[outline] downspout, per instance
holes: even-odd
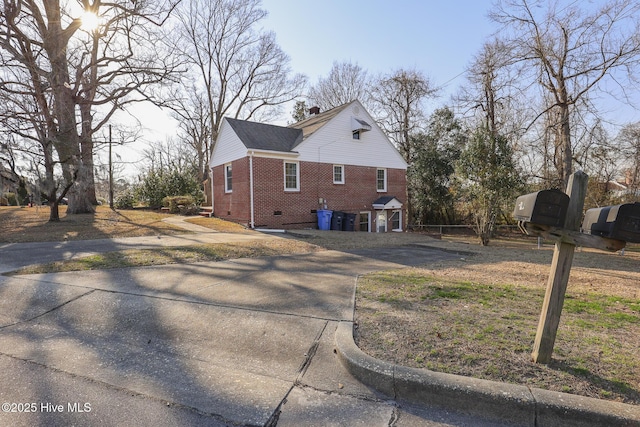
[[[254,190],[253,167],[253,156],[255,152],[251,151],[249,157],[250,179],[250,228],[254,229],[255,227],[254,202]]]
[[[214,168],[212,167],[210,167],[211,187],[211,217],[215,216],[214,215],[214,181],[213,183],[214,177]]]

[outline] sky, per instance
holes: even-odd
[[[464,73],[475,55],[479,53],[483,45],[498,28],[487,16],[494,2],[490,0],[279,0],[262,0],[262,8],[268,12],[267,18],[261,22],[264,29],[275,32],[278,45],[289,55],[291,72],[305,74],[311,84],[328,75],[334,62],[349,62],[357,64],[373,76],[390,73],[400,68],[416,69],[426,75],[436,87],[440,87],[440,97],[426,105],[434,109],[448,104],[450,98],[466,81]],[[145,140],[150,141],[164,140],[166,136],[174,134],[176,123],[156,107],[149,106],[140,116],[145,129]],[[638,110],[621,110],[617,103],[611,110],[618,120],[625,122],[640,120]],[[292,103],[284,107],[281,118],[272,123],[284,125],[291,120]],[[129,159],[140,156],[144,148],[138,145],[131,154],[122,154]]]
[[[313,85],[319,78],[327,76],[334,62],[348,61],[357,64],[371,75],[385,74],[401,68],[414,68],[424,73],[438,87],[442,87],[441,96],[436,102],[441,106],[464,80],[463,72],[495,27],[486,16],[492,4],[492,0],[455,0],[451,1],[413,0],[262,0],[262,8],[268,12],[267,18],[261,22],[264,29],[275,32],[278,44],[290,58],[291,72],[305,74]],[[148,142],[161,141],[175,132],[176,124],[167,114],[152,106],[136,107],[136,113],[144,127],[144,139]],[[146,147],[136,143],[136,147],[114,147],[114,152],[130,163],[127,174],[137,175],[137,162]],[[293,106],[285,106],[281,119],[273,124],[285,124],[290,121]]]
[[[495,25],[488,19],[487,14],[493,3],[489,0],[438,1],[410,0],[295,0],[263,0],[262,4],[269,14],[263,24],[265,29],[274,31],[280,46],[290,56],[292,71],[306,74],[312,84],[329,73],[334,61],[356,63],[370,74],[389,73],[400,68],[415,68],[429,77],[436,86],[445,86],[442,91],[447,95],[464,81],[463,72],[489,35],[495,30]]]
[[[465,71],[484,44],[500,27],[487,17],[494,4],[493,0],[262,0],[262,7],[269,12],[263,24],[265,29],[274,31],[279,45],[290,56],[292,72],[306,74],[311,84],[328,75],[334,62],[348,61],[357,64],[372,75],[387,74],[401,68],[414,68],[426,75],[436,87],[441,87],[440,96],[426,106],[434,109],[449,104],[451,96],[466,82]],[[617,133],[617,125],[640,120],[640,110],[626,106],[604,93],[596,102],[606,119],[616,124],[609,132]],[[589,0],[580,4],[588,8],[601,5],[602,0]],[[291,119],[292,106],[284,111],[282,124]]]

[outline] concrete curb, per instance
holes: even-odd
[[[515,424],[535,427],[560,425],[573,427],[600,426],[616,426],[625,427],[640,426],[640,407],[631,405],[516,385],[449,374],[444,374],[423,369],[409,368],[375,359],[361,351],[353,340],[353,322],[341,322],[336,330],[335,339],[336,352],[341,362],[350,373],[361,382],[396,400],[438,407],[449,411]]]

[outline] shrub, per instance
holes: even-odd
[[[198,214],[200,210],[199,206],[195,204],[190,204],[192,205],[181,205],[177,208],[179,208],[179,212],[181,215],[190,216],[196,215]]]
[[[119,194],[114,203],[115,208],[120,209],[132,209],[136,202],[136,198],[134,192],[130,189],[128,189],[123,192]]]
[[[3,194],[6,199],[8,207],[9,206],[18,206],[18,201],[15,193],[11,192],[8,192]]]
[[[192,173],[176,171],[150,171],[143,176],[137,190],[140,200],[148,203],[148,207],[157,208],[163,205],[163,198],[178,195],[188,195],[193,197],[195,204],[201,203],[204,199],[200,184]]]
[[[170,213],[179,213],[185,215],[192,215],[197,213],[197,208],[196,201],[194,197],[190,195],[186,195],[182,196],[168,196],[163,199],[163,206],[168,207]],[[196,210],[194,213],[194,209]]]
[[[18,187],[16,197],[16,202],[20,205],[25,205],[30,202],[29,201],[29,193],[26,187],[26,183],[24,179],[21,179],[21,180]]]

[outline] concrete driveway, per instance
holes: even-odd
[[[356,276],[376,270],[435,262],[455,255],[424,248],[406,247],[348,253],[329,251],[304,255],[260,258],[207,263],[8,277],[0,276],[0,425],[26,426],[109,425],[168,426],[211,425],[274,426],[410,426],[483,425],[480,421],[387,400],[349,375],[334,354],[334,334],[340,322],[353,320]],[[0,268],[4,258],[0,249]]]

